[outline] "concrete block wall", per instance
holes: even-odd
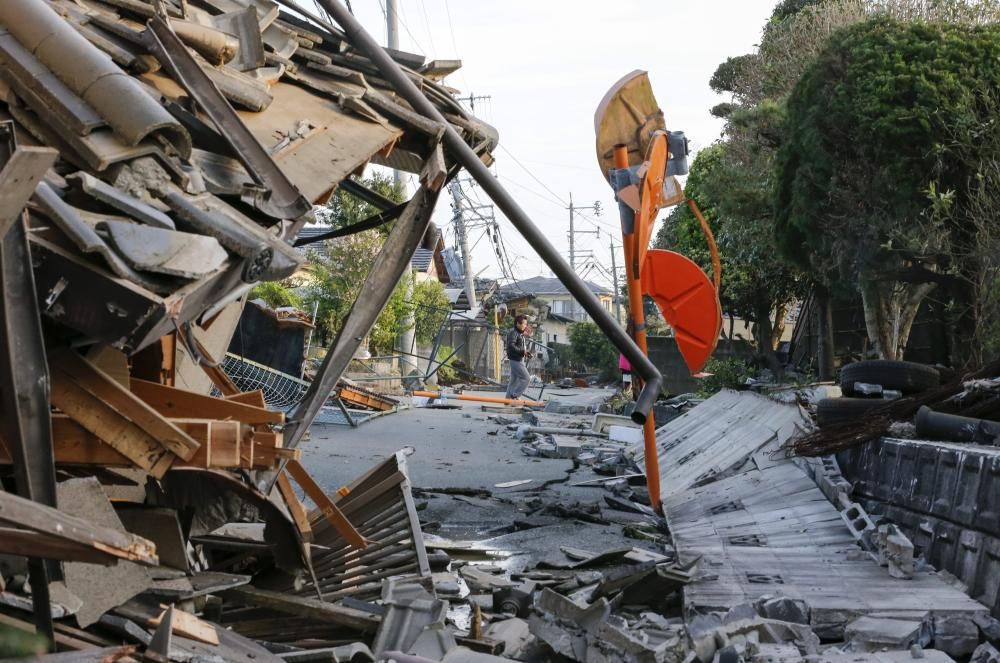
[[[854,497],[873,516],[882,516],[898,525],[914,544],[916,555],[921,555],[936,568],[951,572],[967,586],[969,595],[987,605],[995,617],[1000,617],[1000,448],[883,438],[840,453],[837,457],[844,475],[854,486]]]

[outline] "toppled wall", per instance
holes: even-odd
[[[969,594],[988,606],[994,616],[1000,615],[1000,448],[927,441],[882,438],[838,454],[843,476],[853,483],[855,496],[873,516],[882,515],[899,526],[914,544],[915,554],[921,555],[936,568],[946,570],[958,577],[969,589]]]

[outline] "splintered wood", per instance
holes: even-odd
[[[271,427],[284,422],[284,413],[266,409],[262,392],[235,393],[219,398],[133,378],[117,369],[113,376],[103,370],[112,365],[95,357],[89,360],[66,348],[53,353],[50,359],[52,405],[59,410],[52,415],[55,464],[139,468],[160,479],[172,467],[260,470],[276,468],[282,461],[300,459],[301,451],[283,448],[283,435]],[[10,465],[12,460],[7,448],[0,439],[0,465]]]

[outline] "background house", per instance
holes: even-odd
[[[540,311],[546,311],[544,318],[537,321],[536,325],[541,327],[542,337],[541,342],[548,344],[568,342],[568,327],[575,322],[584,322],[592,320],[559,279],[552,277],[534,277],[512,283],[503,290],[511,295],[519,294],[530,295],[533,299],[532,305]],[[614,294],[611,289],[587,281],[587,285],[598,298],[604,308],[611,313],[614,309]]]

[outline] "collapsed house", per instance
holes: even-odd
[[[6,471],[3,491],[0,553],[0,604],[31,613],[40,633],[61,650],[83,650],[100,659],[103,645],[132,642],[115,657],[144,649],[148,658],[267,656],[266,650],[192,616],[193,605],[224,591],[251,611],[281,610],[280,600],[244,589],[247,563],[275,569],[282,591],[297,587],[309,575],[322,618],[370,629],[371,619],[331,603],[390,574],[426,570],[402,459],[392,459],[331,498],[298,463],[297,444],[331,391],[321,379],[290,415],[267,407],[262,390],[241,390],[221,367],[246,294],[256,282],[286,278],[303,263],[292,244],[313,213],[339,187],[383,211],[357,227],[331,230],[333,237],[394,222],[367,286],[321,370],[335,382],[418,247],[438,240],[430,217],[438,192],[458,168],[442,141],[445,125],[412,110],[338,28],[269,0],[148,1],[140,0],[13,0],[0,3],[0,150],[2,310],[0,376],[0,460]],[[391,54],[477,156],[488,163],[497,132],[465,112],[434,80],[457,66],[395,51]],[[395,205],[350,179],[370,163],[418,174],[421,186],[408,202]],[[31,618],[5,615],[0,623],[29,630]],[[319,508],[308,514],[291,482]],[[101,573],[90,565],[128,561]],[[104,636],[78,630],[103,623]],[[322,546],[323,555],[310,554],[309,541]],[[189,608],[164,611],[161,602]]]

